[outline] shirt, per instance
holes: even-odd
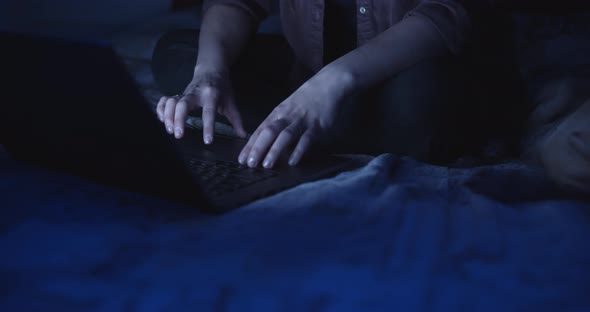
[[[356,48],[356,0],[325,0],[324,33],[324,63],[326,64],[333,61]]]
[[[474,2],[487,0],[356,0],[356,46],[362,45],[405,18],[412,16],[423,18],[433,25],[440,34],[449,50],[453,53],[458,53],[463,46],[470,22],[467,12],[464,8],[463,2]],[[296,58],[309,69],[315,72],[319,71],[325,64],[324,55],[324,24],[325,0],[278,0],[280,5],[280,15],[285,37],[294,51]],[[204,14],[213,4],[221,4],[233,6],[243,9],[255,22],[259,22],[271,13],[273,0],[205,0],[203,10]]]

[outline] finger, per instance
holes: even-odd
[[[271,147],[263,163],[263,167],[268,168],[272,168],[276,161],[289,145],[291,145],[300,136],[303,131],[301,128],[300,122],[295,122],[290,125],[283,130],[279,135]]]
[[[294,166],[298,164],[303,156],[309,149],[311,145],[315,142],[316,138],[315,131],[311,129],[307,129],[301,137],[291,156],[289,160],[289,165]]]
[[[164,97],[161,97],[157,105],[156,110],[158,118],[163,122],[164,120],[164,110],[166,101],[170,98],[166,96],[162,96]]]
[[[183,136],[185,124],[188,114],[188,105],[187,100],[184,98],[177,103],[175,111],[174,122],[174,134],[177,139],[181,138]]]
[[[268,119],[264,121],[263,121],[251,136],[247,143],[242,150],[238,158],[238,162],[243,165],[246,165],[247,161],[247,158],[250,153],[251,150],[262,130],[265,129],[267,122],[268,124]]]
[[[174,119],[175,109],[177,101],[177,98],[173,97],[170,97],[166,102],[164,112],[164,121],[166,129],[169,134],[173,134]]]
[[[235,132],[239,137],[244,138],[247,136],[247,133],[243,126],[243,122],[242,121],[241,116],[237,107],[233,99],[231,100],[230,100],[225,111],[225,115],[234,129]]]
[[[276,107],[271,113],[258,127],[251,136],[247,143],[244,147],[240,153],[238,157],[238,162],[243,165],[245,165],[247,161],[247,158],[253,146],[261,132],[270,120],[276,120],[278,115]]]
[[[201,101],[203,109],[202,111],[203,129],[203,139],[206,144],[211,144],[213,141],[216,112],[217,103],[219,96],[218,91],[212,88],[205,88],[201,93]]]
[[[264,121],[255,131],[250,138],[240,153],[238,157],[238,161],[240,164],[245,165],[247,160],[247,156],[248,156],[253,145],[256,141],[261,131],[264,127]]]
[[[254,144],[253,144],[248,157],[247,163],[249,167],[256,167],[261,161],[261,160],[281,132],[287,127],[288,123],[285,119],[279,119],[272,122],[267,123],[265,127],[261,131]]]

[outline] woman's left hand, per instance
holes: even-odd
[[[252,135],[238,157],[239,163],[246,164],[250,167],[257,167],[261,162],[264,168],[272,168],[278,159],[291,145],[296,144],[288,162],[292,166],[296,165],[313,144],[326,138],[333,126],[339,112],[340,103],[352,88],[352,75],[337,70],[325,68],[306,82],[295,92],[275,108],[267,118],[263,121]]]

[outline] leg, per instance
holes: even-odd
[[[556,128],[554,132],[545,139],[541,146],[541,158],[544,166],[549,176],[566,190],[569,191],[590,194],[590,97],[582,106],[569,116]]]
[[[243,117],[245,126],[248,131],[253,131],[258,125],[286,96],[288,75],[293,59],[292,53],[286,41],[281,35],[256,35],[251,41],[231,69],[231,77],[234,89],[234,94]],[[199,30],[185,30],[172,31],[164,35],[157,44],[152,59],[153,76],[165,95],[181,94],[192,79],[198,51]]]
[[[475,139],[479,136],[475,127],[477,108],[474,102],[469,100],[470,95],[465,73],[456,61],[445,57],[431,60],[420,63],[391,78],[374,90],[374,101],[375,108],[372,115],[377,118],[374,134],[376,144],[373,148],[379,152],[389,152],[413,157],[423,161],[438,163],[446,163],[452,160],[460,154],[472,152]]]
[[[590,194],[590,98],[586,88],[590,81],[582,81],[570,79],[561,79],[542,86],[536,100],[536,107],[529,120],[529,130],[528,137],[525,141],[525,157],[534,161],[541,163],[550,177],[563,188],[567,191]]]

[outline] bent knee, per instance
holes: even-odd
[[[587,138],[579,138],[580,132],[570,132],[566,135],[556,135],[549,138],[542,148],[542,153],[541,157],[547,173],[555,182],[567,191],[581,192],[586,194],[590,194],[590,157],[587,152],[590,151],[590,132],[586,133]]]

